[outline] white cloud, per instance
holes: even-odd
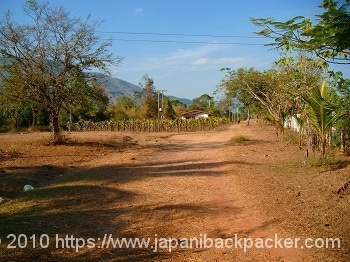
[[[217,67],[221,66],[232,67],[242,66],[248,63],[249,59],[242,57],[230,57],[212,58],[208,58],[202,57],[197,59],[196,59],[190,64],[193,66],[192,69],[197,69],[205,67]]]
[[[204,58],[208,55],[216,52],[220,48],[213,45],[207,45],[198,48],[190,49],[178,49],[172,52],[163,54],[158,56],[148,57],[147,56],[146,63],[143,63],[143,66],[146,67],[156,69],[154,68],[175,67],[180,67],[184,69],[197,64],[199,65],[207,63],[207,58]]]
[[[223,57],[225,58],[221,58],[213,59],[212,64],[221,65],[241,64],[246,62],[249,60],[243,57]]]
[[[208,63],[209,61],[209,59],[205,58],[200,58],[198,59],[197,59],[190,64],[197,66],[195,65],[204,65]]]
[[[225,57],[224,53],[233,53],[223,47],[224,46],[212,45],[205,45],[197,48],[177,49],[171,52],[148,56],[143,58],[137,57],[128,61],[132,62],[128,66],[128,71],[148,73],[152,77],[165,78],[171,75],[177,75],[183,73],[195,72],[196,71],[201,72],[210,70],[219,71],[223,67],[228,67],[233,68],[245,66],[251,63],[250,58],[238,57]],[[118,71],[124,71],[122,66]],[[128,63],[126,59],[124,63]]]
[[[143,12],[143,8],[136,8],[135,11],[136,13],[140,13]]]

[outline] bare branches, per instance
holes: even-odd
[[[111,45],[111,41],[102,41],[95,33],[95,29],[99,22],[90,21],[90,16],[83,20],[71,17],[62,7],[50,8],[48,3],[40,4],[34,1],[27,4],[24,12],[31,20],[29,24],[19,25],[12,21],[10,14],[6,15],[0,26],[0,51],[3,58],[2,65],[1,81],[3,85],[0,90],[3,94],[13,98],[30,100],[42,103],[48,110],[51,117],[57,118],[64,104],[82,101],[82,97],[96,98],[96,94],[102,94],[93,90],[98,87],[85,79],[86,72],[93,70],[107,72],[110,64],[120,63],[122,59],[113,55],[107,50]],[[58,123],[57,119],[52,119],[52,123]],[[59,130],[57,126],[52,130]]]

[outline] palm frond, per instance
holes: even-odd
[[[339,118],[343,116],[345,112],[337,107],[332,103],[330,99],[331,93],[331,89],[326,86],[324,81],[320,87],[316,87],[312,90],[311,94],[302,96],[305,102],[306,102],[309,108],[308,113],[309,117],[312,121],[312,123],[319,131],[321,135],[325,134],[339,119]]]

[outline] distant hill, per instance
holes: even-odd
[[[115,77],[105,77],[104,76],[102,85],[103,84],[107,90],[108,93],[114,98],[121,96],[127,96],[131,98],[134,98],[134,93],[142,91],[142,89],[138,86],[128,82]]]
[[[101,82],[105,87],[106,88],[109,95],[114,99],[120,96],[127,96],[131,98],[134,98],[134,93],[142,91],[142,89],[138,86],[126,81],[120,79],[115,77],[110,77],[100,74],[96,74],[101,81]],[[173,100],[178,100],[183,103],[189,106],[192,102],[192,100],[184,98],[180,98],[173,96],[166,96]]]
[[[192,100],[185,98],[180,98],[173,96],[167,96],[172,100],[177,100],[188,106],[189,105],[192,103]]]

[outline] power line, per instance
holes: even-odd
[[[147,35],[166,36],[176,36],[195,37],[208,37],[227,38],[235,38],[260,39],[265,37],[257,36],[249,36],[229,35],[223,35],[203,34],[194,34],[174,33],[163,33],[143,32],[136,32],[118,31],[95,31],[100,33],[119,34],[138,35]]]
[[[248,45],[255,46],[263,46],[266,44],[250,43],[228,42],[217,42],[197,41],[187,41],[167,40],[159,40],[139,39],[129,39],[115,38],[111,38],[109,39],[100,39],[103,40],[122,41],[127,42],[141,42],[160,43],[170,43],[189,44],[202,44],[221,45],[243,45],[250,46]]]
[[[265,38],[260,36],[249,36],[229,35],[225,35],[203,34],[196,34],[174,33],[166,33],[144,32],[140,32],[118,31],[97,31],[95,32],[106,34],[114,34],[135,35],[142,36],[140,35],[147,36],[165,36],[188,37],[199,37],[226,38],[233,38],[254,39],[260,39]],[[257,43],[235,42],[221,42],[199,41],[194,41],[172,40],[165,40],[159,39],[161,40],[149,39],[139,39],[117,38],[110,38],[108,39],[102,39],[105,40],[121,41],[128,42],[139,42],[162,43],[166,43],[189,44],[199,44],[222,45],[235,45],[258,46],[263,46],[266,44]]]

